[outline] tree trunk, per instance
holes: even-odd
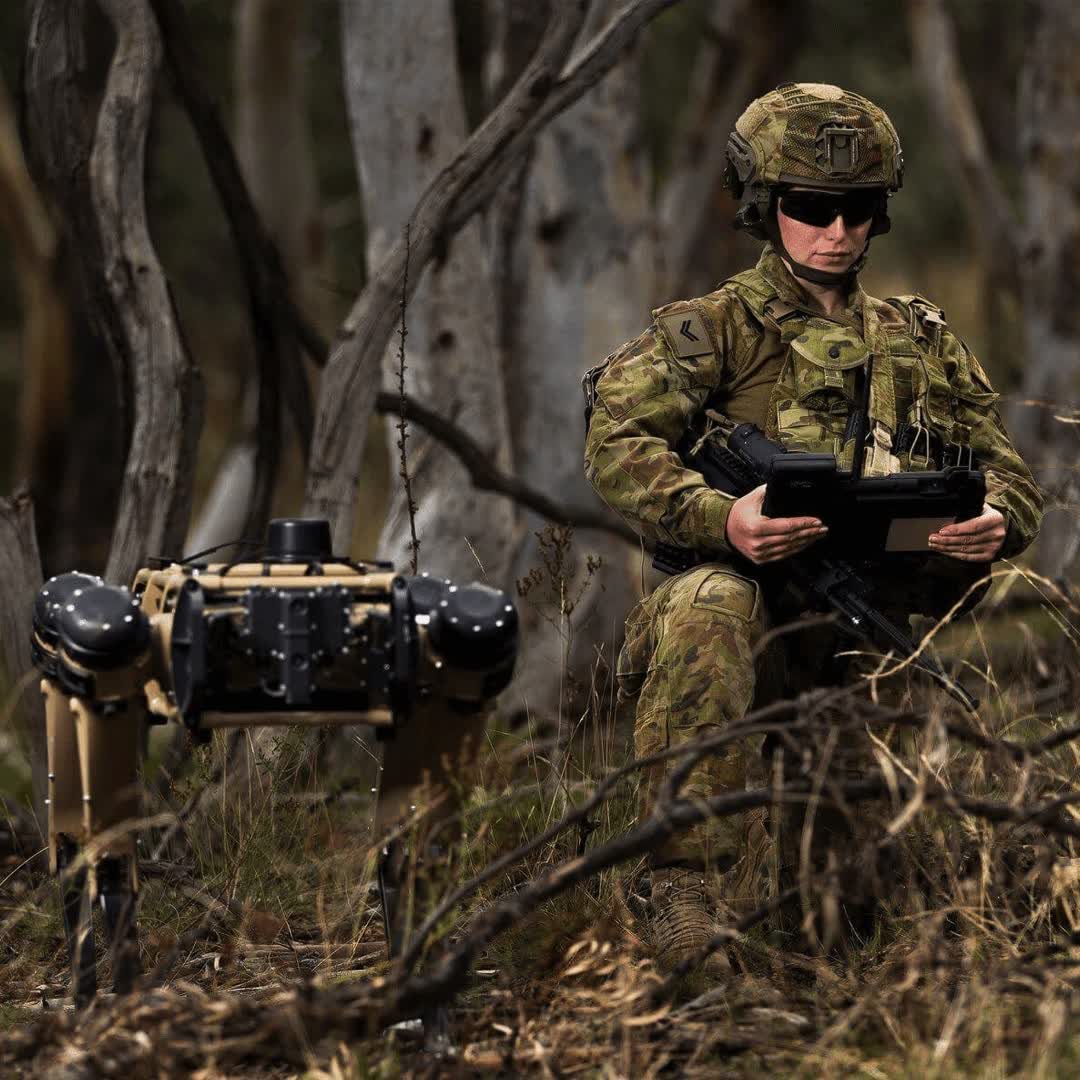
[[[989,138],[1000,133],[985,130],[976,108],[976,97],[961,64],[956,41],[956,28],[943,0],[909,0],[908,13],[914,59],[926,92],[930,112],[939,122],[943,148],[961,192],[980,275],[977,291],[988,343],[982,355],[982,362],[997,373],[1016,366],[1015,356],[1020,346],[1015,314],[1020,301],[1020,255],[1021,233],[1019,220],[993,163]],[[1000,116],[983,101],[983,116]],[[1000,85],[1005,80],[991,79]]]
[[[27,485],[37,507],[48,507],[49,533],[55,525],[57,497],[63,482],[71,371],[71,335],[68,306],[62,279],[58,238],[45,206],[30,176],[22,152],[12,105],[5,85],[0,80],[0,222],[9,239],[15,258],[16,277],[25,318],[21,346],[23,378],[14,474],[17,483]]]
[[[326,325],[329,318],[325,294],[317,279],[329,276],[321,218],[313,147],[306,106],[307,78],[305,59],[308,4],[292,0],[241,0],[236,10],[236,45],[234,61],[236,157],[252,203],[281,259],[293,299],[316,325]],[[269,514],[282,454],[289,445],[281,407],[299,381],[308,377],[293,334],[262,334],[256,327],[259,377],[256,381],[256,409],[244,412],[187,544],[193,551],[245,536],[258,540]],[[253,303],[253,316],[257,324],[263,320]]]
[[[1021,266],[1026,356],[1020,400],[1011,411],[1011,430],[1043,484],[1055,494],[1043,525],[1036,567],[1053,576],[1066,574],[1076,557],[1079,537],[1074,516],[1080,490],[1074,475],[1079,448],[1076,424],[1060,422],[1054,415],[1080,402],[1080,310],[1076,302],[1076,283],[1080,278],[1080,158],[1076,151],[1076,134],[1080,129],[1080,8],[1067,0],[1040,0],[1032,6],[1035,15],[1034,34],[1019,86],[1023,205],[1026,211]],[[1025,400],[1044,404],[1024,405]]]
[[[72,367],[67,391],[62,377],[50,382],[47,409],[67,418],[58,443],[56,473],[49,471],[48,488],[37,507],[37,527],[46,572],[67,570],[76,562],[86,568],[104,568],[114,523],[124,456],[131,435],[131,400],[128,373],[106,351],[97,315],[109,306],[103,275],[101,245],[90,203],[89,158],[97,109],[113,45],[108,25],[97,9],[78,0],[36,0],[31,7],[25,64],[22,127],[26,134],[28,158],[37,185],[54,210],[57,227],[62,231],[59,280],[69,303]],[[35,391],[28,386],[28,407],[35,409]],[[67,523],[78,520],[77,531]],[[59,427],[59,417],[48,428]]]
[[[529,151],[539,133],[620,61],[647,23],[676,0],[636,0],[620,9],[618,18],[567,64],[566,60],[585,13],[585,0],[555,0],[547,31],[522,77],[424,191],[410,219],[410,244],[401,236],[377,267],[340,328],[323,375],[305,490],[305,514],[329,517],[338,545],[347,544],[352,533],[355,498],[364,443],[373,406],[371,386],[398,320],[396,306],[403,295],[407,301],[421,271],[446,248],[449,239],[479,211],[489,206],[496,192]]]
[[[116,45],[89,157],[83,132],[86,109],[82,4],[36,0],[32,13],[27,53],[28,126],[34,131],[43,170],[64,211],[81,266],[90,313],[113,358],[131,420],[127,461],[106,576],[124,584],[149,554],[176,554],[182,543],[190,510],[192,467],[201,417],[201,382],[186,353],[170,294],[147,229],[144,194],[145,142],[160,51],[156,24],[144,0],[100,0],[115,35]]]
[[[761,245],[731,227],[738,205],[723,186],[727,140],[736,120],[748,103],[784,79],[802,39],[803,9],[789,0],[760,0],[752,5],[745,0],[716,0],[710,7],[707,29],[695,58],[687,98],[672,140],[669,170],[659,195],[657,213],[659,224],[658,260],[661,270],[652,306],[709,292],[722,280],[756,262]]]
[[[653,299],[654,242],[647,157],[639,125],[637,56],[633,54],[560,118],[538,139],[526,183],[514,256],[512,309],[506,313],[508,387],[517,471],[523,480],[574,508],[593,507],[598,499],[582,475],[581,373],[647,324]],[[552,532],[544,545],[534,535],[545,523],[530,513],[526,517],[513,568],[526,594],[520,606],[525,637],[523,659],[506,705],[546,720],[561,720],[569,707],[578,709],[584,695],[572,693],[574,680],[586,687],[598,651],[609,665],[622,635],[625,614],[637,596],[638,549],[598,532],[578,533],[569,552],[557,554],[563,538]],[[584,35],[592,36],[620,5],[613,1],[594,4]],[[601,557],[603,569],[590,573],[586,556]]]
[[[1018,231],[1015,213],[992,165],[970,87],[962,71],[957,53],[954,27],[942,0],[909,0],[909,17],[914,57],[927,92],[931,111],[941,125],[943,138],[954,173],[963,193],[963,203],[969,210],[972,236],[988,281],[1005,288],[1016,289]]]
[[[170,290],[151,239],[146,218],[144,186],[146,136],[161,53],[157,24],[145,0],[98,0],[117,36],[117,45],[100,111],[90,163],[92,205],[101,234],[105,280],[113,309],[108,318],[108,343],[132,374],[134,423],[106,578],[126,584],[150,554],[178,555],[186,534],[191,504],[193,468],[202,414],[202,382],[186,350]]]
[[[296,298],[302,310],[324,323],[318,316],[319,298],[326,295],[313,278],[325,267],[318,184],[314,162],[314,144],[307,113],[307,68],[309,4],[304,0],[241,0],[236,15],[237,38],[235,60],[236,114],[236,150],[253,201],[282,256]]]
[[[42,837],[47,835],[45,798],[47,794],[47,757],[43,700],[31,662],[30,645],[32,604],[43,581],[35,531],[32,500],[23,491],[12,498],[0,498],[0,666],[7,677],[7,690],[15,699],[14,713],[16,729],[31,766],[33,812]]]
[[[466,139],[466,121],[455,51],[452,7],[449,0],[402,0],[390,8],[376,0],[347,0],[342,9],[347,98],[353,144],[361,181],[370,266],[380,263],[401,233],[422,192]],[[454,236],[425,273],[418,286],[406,311],[405,389],[469,432],[501,470],[510,468],[510,443],[503,379],[495,351],[496,321],[490,265],[479,220],[475,219]],[[484,577],[492,583],[506,586],[515,509],[508,500],[473,488],[461,463],[415,426],[408,434],[406,460],[415,498],[420,567],[461,581]],[[410,563],[409,503],[402,483],[393,492],[378,550],[402,569]],[[383,385],[398,386],[398,347],[392,344],[384,356]],[[400,468],[397,424],[387,429],[392,464]]]

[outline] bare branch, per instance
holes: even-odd
[[[27,167],[20,142],[13,105],[6,89],[0,84],[0,222],[12,246],[23,315],[21,336],[22,384],[13,474],[17,483],[26,483],[35,497],[38,524],[48,537],[63,469],[63,450],[69,429],[68,389],[71,378],[71,333],[68,303],[59,272],[60,239]]]
[[[637,537],[630,528],[622,524],[609,512],[599,509],[595,512],[580,512],[561,506],[549,497],[512,476],[502,472],[490,461],[490,456],[469,434],[406,394],[403,402],[409,418],[456,455],[469,472],[471,481],[477,488],[503,494],[554,523],[571,525],[576,528],[606,531],[636,545]],[[378,413],[397,415],[403,404],[396,394],[381,390],[375,397],[375,408]]]
[[[398,447],[400,458],[400,469],[399,474],[403,483],[405,501],[409,519],[410,531],[411,571],[414,576],[418,573],[418,553],[420,544],[416,531],[416,517],[417,505],[414,499],[411,477],[409,472],[406,448],[408,438],[405,382],[406,360],[405,342],[408,333],[406,320],[408,287],[408,266],[409,248],[408,225],[406,225],[406,259],[402,281],[402,294],[400,302],[400,315],[398,363],[399,387],[399,432]]]
[[[880,800],[932,810],[957,819],[972,818],[1072,840],[1080,836],[1080,826],[1068,811],[1079,796],[1071,791],[1031,804],[977,797],[950,786],[931,773],[884,776],[872,774],[855,781],[827,777],[816,788],[807,774],[783,784],[688,799],[675,792],[648,818],[585,855],[567,858],[481,910],[424,973],[409,974],[398,966],[381,979],[315,988],[310,983],[274,989],[263,997],[231,994],[210,995],[188,986],[182,994],[147,995],[127,1006],[124,1020],[105,1006],[80,1020],[78,1043],[93,1055],[120,1023],[151,1036],[158,1059],[193,1068],[209,1057],[218,1064],[275,1060],[299,1061],[312,1042],[327,1036],[363,1036],[448,998],[464,986],[477,956],[505,931],[518,925],[541,905],[602,871],[641,857],[669,837],[709,818],[728,817],[764,806],[804,806],[812,800],[850,816],[860,805]],[[798,739],[835,733],[835,714],[818,710],[843,698],[853,706],[843,725],[853,732],[865,723],[887,727],[896,723],[898,714],[853,699],[848,689],[823,693],[801,703]],[[884,831],[865,847],[801,881],[816,906],[825,890],[870,847],[883,848],[896,839]],[[716,935],[707,949],[722,947],[799,895],[798,885],[782,892]],[[715,737],[677,749],[678,755],[697,754],[706,743],[717,751],[724,741],[791,727],[773,712],[760,725],[746,721]],[[17,1033],[0,1042],[0,1060],[10,1063],[40,1053]],[[707,954],[703,949],[640,1001],[638,1008],[655,1006],[669,994],[675,979]],[[188,893],[215,913],[227,914],[222,904],[196,890]],[[115,1063],[125,1044],[114,1039],[108,1044]],[[183,942],[188,943],[206,930],[205,919]],[[928,725],[927,718],[909,717],[913,724]],[[568,826],[581,807],[556,827]],[[641,760],[609,777],[623,776]],[[1009,955],[1012,967],[1026,958]],[[614,783],[601,785],[610,796]]]

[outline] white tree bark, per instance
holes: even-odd
[[[369,266],[379,264],[396,242],[425,188],[463,143],[467,132],[455,51],[451,0],[401,0],[390,7],[376,0],[344,0],[342,9],[347,101],[367,225]],[[479,221],[474,219],[451,239],[447,251],[424,274],[406,312],[406,389],[469,432],[504,470],[510,465],[510,441],[503,378],[495,351],[496,316],[489,259]],[[515,509],[507,499],[473,489],[462,465],[414,426],[407,443],[407,461],[418,509],[419,567],[452,578],[506,585]],[[405,569],[411,560],[408,506],[402,484],[395,484],[379,547],[380,554]],[[397,338],[384,358],[383,386],[398,386]],[[398,470],[397,426],[388,427],[392,468]]]
[[[1075,476],[1077,448],[1076,426],[1054,418],[1060,409],[1080,403],[1080,310],[1076,304],[1075,285],[1080,256],[1080,69],[1076,60],[1080,46],[1080,8],[1067,0],[1040,0],[1034,5],[1035,31],[1021,78],[1018,114],[1021,118],[1021,149],[1025,219],[1021,266],[1026,356],[1020,402],[1011,411],[1011,430],[1043,484],[1057,490],[1058,498],[1045,517],[1037,561],[1039,569],[1051,575],[1065,574],[1077,556],[1078,536],[1075,508],[1080,491]],[[1024,401],[1047,403],[1041,406],[1024,405]]]
[[[513,269],[512,308],[506,313],[508,384],[517,471],[523,480],[573,507],[594,506],[597,498],[583,476],[581,373],[647,324],[653,296],[654,246],[649,200],[650,176],[639,126],[637,59],[633,53],[539,137],[525,190]],[[599,644],[608,663],[622,634],[625,614],[637,596],[638,551],[622,541],[590,532],[575,537],[576,567],[567,593],[572,597],[585,576],[586,553],[598,555],[605,561],[570,618],[565,618],[547,585],[534,586],[521,603],[526,650],[507,705],[549,719],[563,715],[568,685],[552,673],[566,671],[585,681]],[[519,580],[543,562],[534,533],[545,523],[527,514],[513,565]],[[593,6],[583,36],[592,36],[619,6],[605,0]]]

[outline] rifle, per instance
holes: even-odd
[[[980,703],[932,658],[920,653],[912,638],[873,606],[875,586],[847,560],[812,548],[783,561],[785,576],[802,588],[818,611],[836,611],[842,629],[879,647],[885,645],[937,681],[957,702],[974,714]],[[684,463],[700,472],[711,488],[740,498],[769,480],[774,458],[790,453],[781,445],[768,439],[755,424],[741,424],[730,433],[726,446],[714,438],[703,438],[680,448]],[[683,572],[702,562],[695,551],[657,542],[653,560],[653,567],[670,575]]]

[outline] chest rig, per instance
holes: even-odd
[[[842,470],[858,466],[862,476],[883,476],[902,471],[939,469],[951,464],[970,464],[969,431],[954,418],[951,379],[955,362],[943,357],[945,321],[940,310],[918,295],[890,299],[887,303],[904,317],[903,322],[870,297],[861,298],[862,328],[853,317],[830,318],[781,298],[765,276],[756,269],[730,278],[722,287],[737,294],[763,335],[777,335],[785,357],[767,406],[766,433],[793,451],[834,454]]]

